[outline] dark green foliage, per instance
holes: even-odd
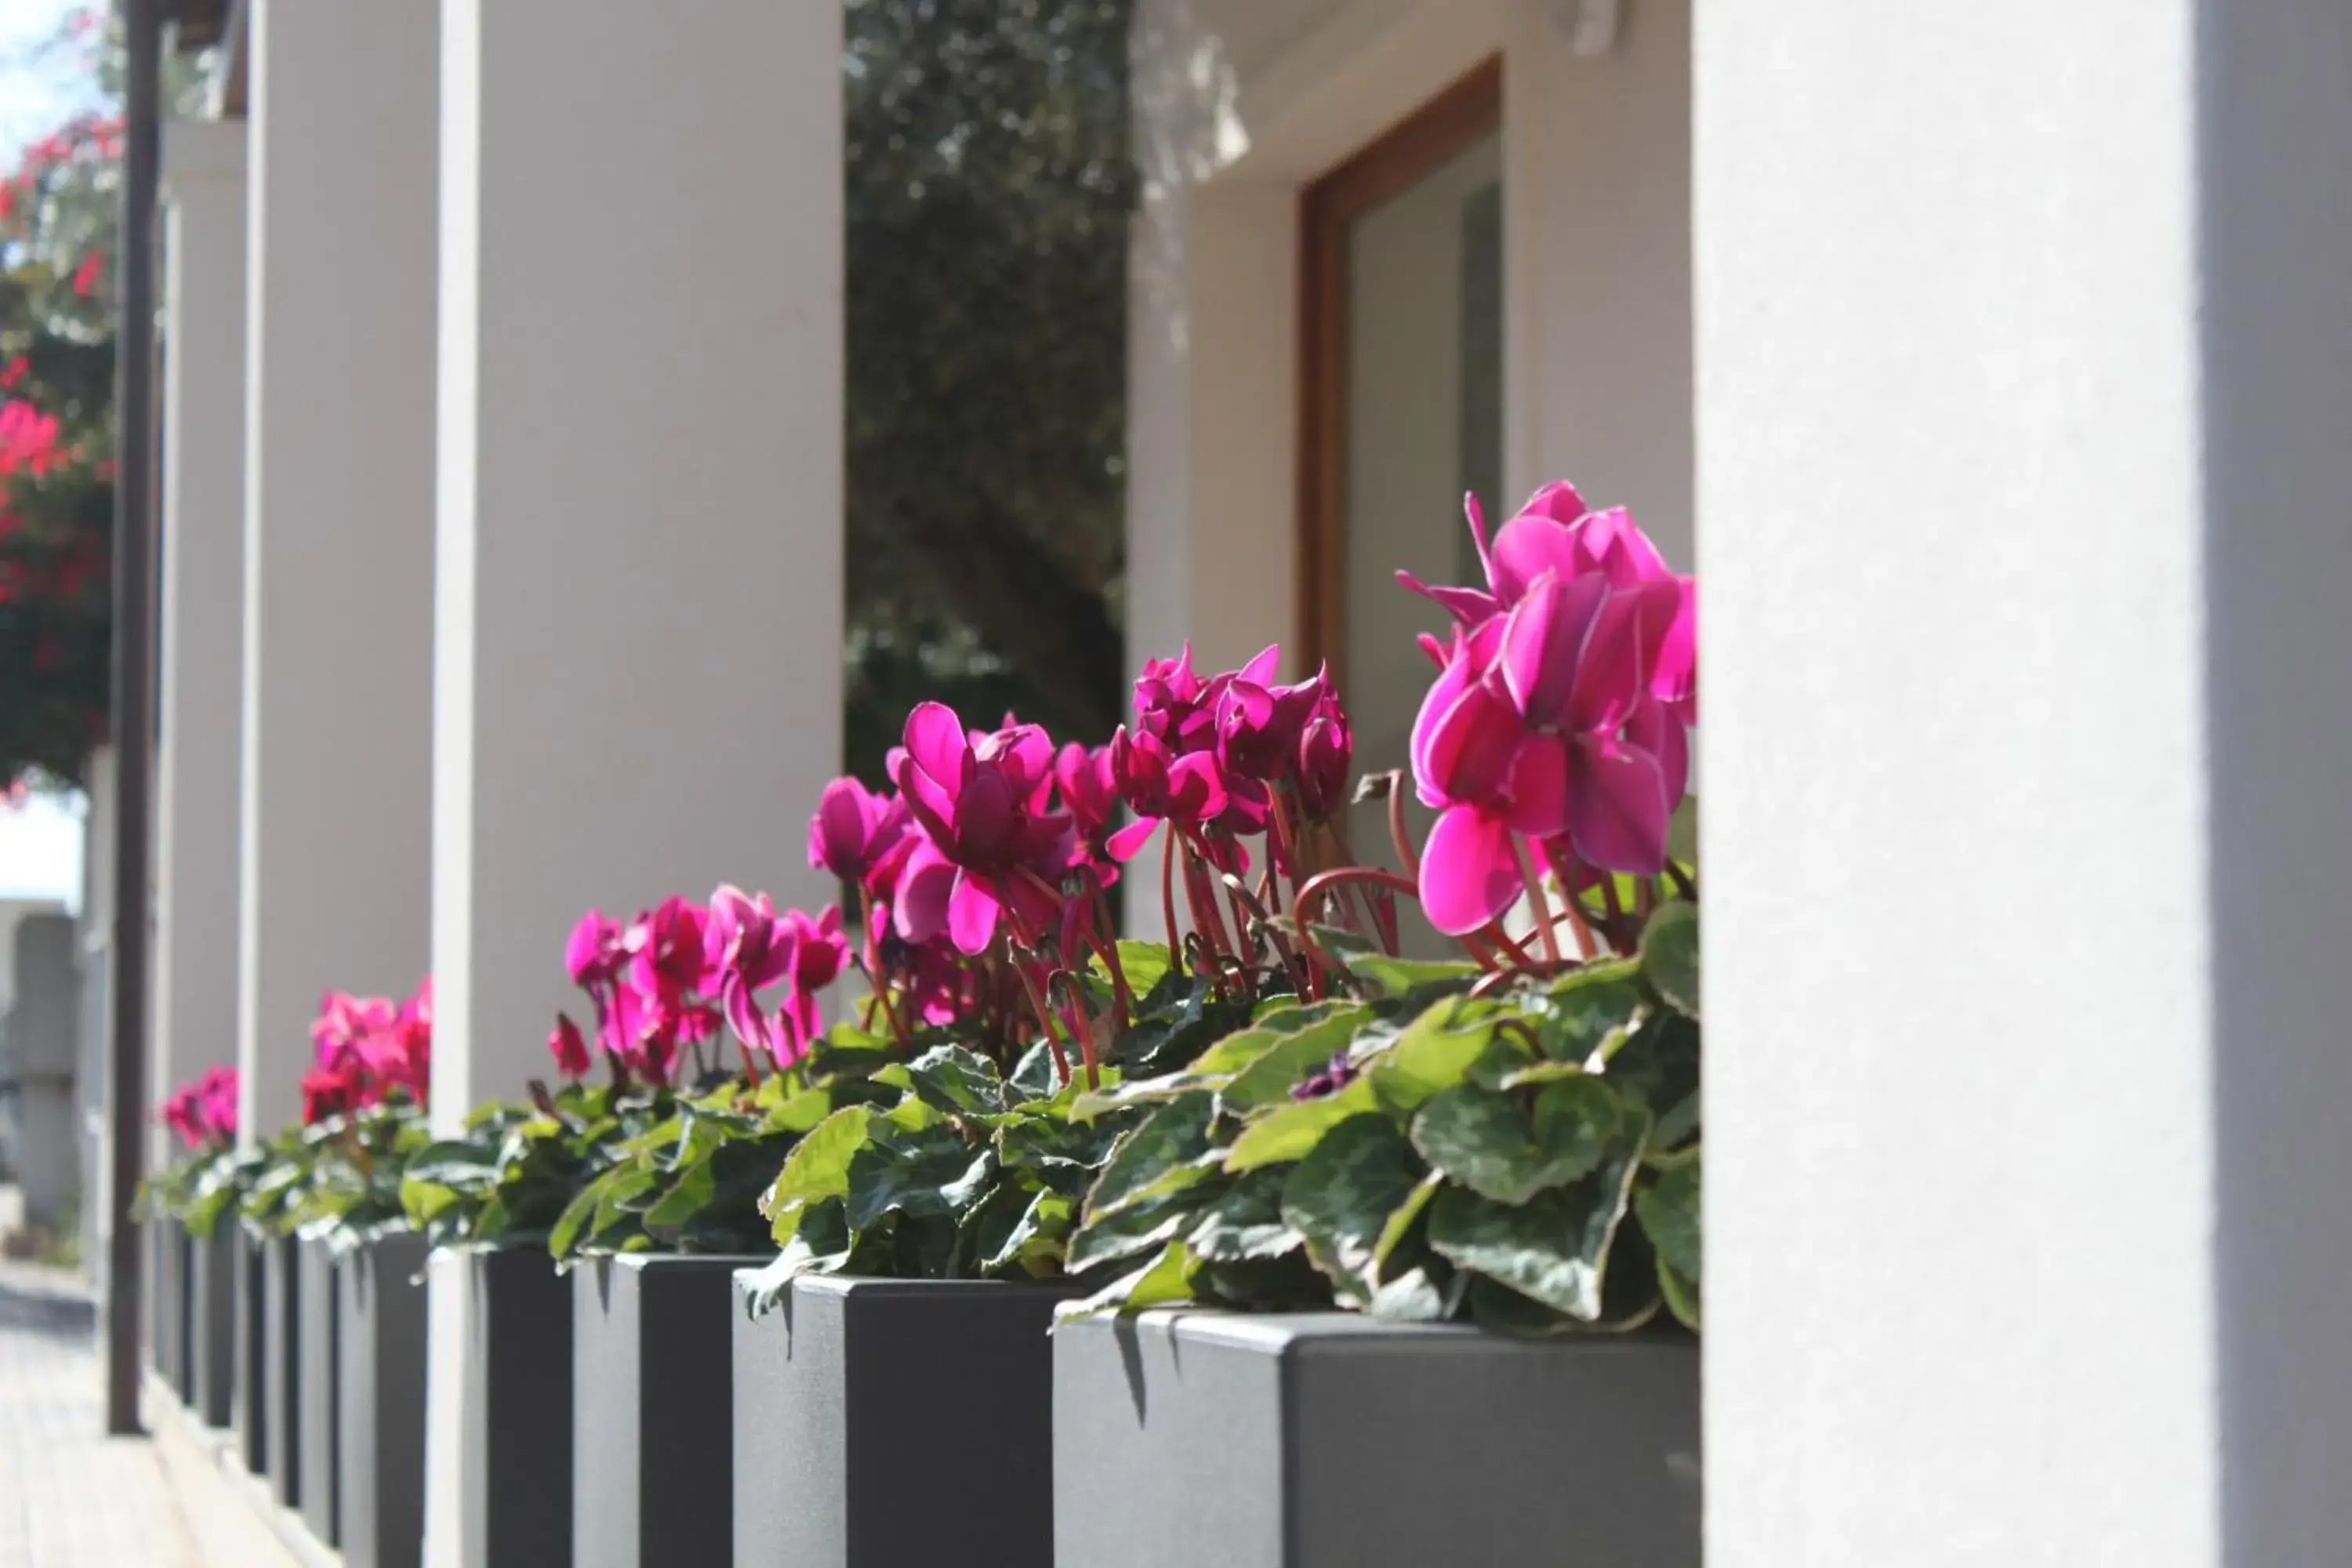
[[[1194,1300],[1246,1308],[1339,1306],[1403,1321],[1466,1318],[1522,1333],[1638,1326],[1664,1309],[1693,1330],[1699,1325],[1697,910],[1670,903],[1653,917],[1639,959],[1611,959],[1478,994],[1476,970],[1350,957],[1360,995],[1307,1005],[1286,998],[1181,1070],[1124,1081],[1078,1101],[1079,1115],[1154,1115],[1128,1135],[1090,1192],[1070,1246],[1071,1268],[1118,1265],[1122,1272],[1067,1316]]]
[[[1016,710],[1066,739],[1106,739],[1121,709],[1122,640],[1112,605],[1122,557],[1127,219],[1133,199],[1127,85],[1129,0],[848,0],[845,10],[849,695],[847,757],[878,764],[913,701],[933,696],[971,715]]]

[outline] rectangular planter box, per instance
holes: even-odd
[[[165,1216],[152,1221],[151,1233],[153,1246],[154,1297],[152,1329],[154,1361],[158,1373],[184,1405],[188,1403],[191,1385],[188,1373],[189,1308],[188,1285],[189,1239],[180,1221]]]
[[[189,1409],[208,1426],[226,1427],[230,1424],[236,1373],[236,1285],[239,1263],[236,1225],[224,1220],[208,1237],[189,1239]]]
[[[303,1503],[301,1456],[303,1328],[301,1242],[291,1236],[259,1242],[262,1265],[261,1307],[265,1468],[273,1494],[281,1507],[299,1510]]]
[[[573,1390],[572,1287],[542,1247],[462,1254],[443,1267],[457,1268],[467,1295],[461,1448],[462,1562],[481,1565],[566,1564],[572,1561]]]
[[[331,1548],[341,1542],[341,1523],[338,1485],[339,1432],[338,1364],[340,1269],[333,1254],[323,1240],[302,1239],[297,1242],[299,1316],[297,1321],[297,1468],[302,1479],[299,1509],[312,1536]]]
[[[1517,1340],[1462,1326],[1398,1325],[1338,1313],[1254,1317],[1202,1311],[1162,1311],[1065,1326],[1055,1334],[1053,1424],[1057,1496],[1054,1562],[1064,1568],[1384,1568],[1384,1564],[1538,1563],[1566,1568],[1695,1568],[1701,1563],[1699,1353],[1695,1341],[1660,1336]]]
[[[572,1271],[573,1396],[573,1568],[664,1568],[669,1564],[725,1564],[733,1561],[733,1472],[728,1450],[732,1412],[730,1316],[736,1310],[731,1274],[752,1258],[633,1255],[584,1260]]]
[[[733,1321],[735,1568],[913,1568],[982,1556],[994,1568],[1045,1568],[1054,1562],[1050,1319],[1064,1291],[1007,1283],[802,1278],[781,1310],[754,1322],[738,1306]]]
[[[268,1461],[268,1418],[266,1320],[267,1287],[265,1266],[269,1241],[232,1222],[236,1258],[234,1327],[234,1373],[231,1394],[231,1425],[237,1436],[239,1455],[248,1472],[266,1475]]]
[[[389,1235],[343,1256],[337,1263],[337,1479],[338,1543],[350,1568],[415,1568],[421,1559],[423,1537],[426,1324],[425,1293],[416,1280],[427,1250],[420,1234]]]

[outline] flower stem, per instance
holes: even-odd
[[[1178,848],[1176,833],[1172,826],[1167,826],[1160,836],[1162,865],[1161,888],[1165,939],[1170,951],[1171,969],[1181,979],[1186,972],[1181,930],[1176,919],[1173,894],[1173,877]]]
[[[1067,1058],[1056,1029],[1053,1014],[1024,964],[1008,955],[1004,961],[1015,973],[1043,1027],[1056,1069],[1058,1085],[1066,1086],[1070,1082],[1071,1075]]]
[[[1520,837],[1516,833],[1508,835],[1514,858],[1528,900],[1547,964],[1558,966],[1561,956],[1550,910]],[[1564,895],[1571,904],[1575,896],[1564,889]]]

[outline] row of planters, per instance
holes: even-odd
[[[240,1154],[196,1088],[173,1114],[195,1146],[151,1194],[163,1254],[228,1260],[230,1394],[249,1460],[352,1563],[414,1563],[422,1526],[425,1272],[470,1297],[461,1447],[466,1560],[492,1564],[902,1564],[950,1553],[1008,1565],[1698,1561],[1699,1071],[1697,886],[1671,847],[1696,709],[1694,594],[1622,510],[1594,511],[1560,484],[1490,537],[1472,505],[1484,588],[1421,585],[1455,621],[1411,741],[1410,784],[1436,822],[1419,845],[1407,831],[1403,771],[1357,781],[1349,724],[1328,679],[1278,684],[1274,649],[1236,671],[1202,676],[1185,657],[1145,665],[1132,726],[1093,751],[1015,722],[979,732],[936,703],[910,714],[884,793],[836,780],[809,826],[809,855],[852,895],[814,917],[729,887],[618,921],[583,917],[564,955],[585,1004],[550,1035],[556,1084],[472,1112],[458,1138],[428,1136],[429,996],[401,1005],[329,998],[301,1128]],[[197,1264],[161,1266],[158,1363],[209,1415],[194,1363],[212,1364]],[[1347,841],[1349,800],[1381,795],[1400,871],[1361,863]],[[1113,898],[1158,902],[1173,946],[1117,939]],[[817,998],[855,969],[860,997],[828,1027]],[[1156,837],[1153,874],[1127,869]]]

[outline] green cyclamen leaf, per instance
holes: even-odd
[[[1607,960],[1575,970],[1528,1000],[1527,1015],[1548,1057],[1556,1061],[1582,1065],[1598,1056],[1606,1059],[1643,1020],[1643,995],[1633,979],[1637,967],[1629,960]]]
[[[778,1220],[784,1206],[847,1196],[850,1160],[869,1140],[874,1115],[871,1106],[853,1105],[833,1113],[795,1145],[759,1205],[761,1213]]]
[[[1328,1066],[1332,1057],[1345,1050],[1360,1028],[1372,1017],[1370,1010],[1359,1005],[1328,1005],[1282,1016],[1285,1029],[1234,1073],[1220,1090],[1220,1103],[1228,1112],[1244,1115],[1261,1107],[1283,1102],[1299,1083]]]
[[[1284,1186],[1281,1207],[1284,1219],[1305,1237],[1311,1259],[1331,1280],[1343,1302],[1367,1307],[1378,1287],[1373,1258],[1391,1215],[1411,1199],[1419,1176],[1411,1147],[1387,1116],[1375,1112],[1353,1117],[1331,1129],[1290,1174]]]
[[[1494,1004],[1450,995],[1430,1005],[1391,1042],[1369,1059],[1364,1069],[1381,1103],[1401,1115],[1409,1114],[1435,1095],[1468,1080],[1473,1070],[1490,1051],[1511,1052],[1516,1047],[1498,1040],[1496,1021],[1499,1014]]]
[[[1636,1192],[1633,1202],[1637,1218],[1661,1261],[1687,1280],[1696,1281],[1701,1276],[1701,1223],[1702,1177],[1700,1154],[1695,1150],[1686,1160],[1671,1164]]]
[[[1054,1319],[1059,1324],[1113,1311],[1134,1311],[1193,1299],[1192,1280],[1200,1262],[1182,1242],[1171,1241],[1146,1265],[1111,1282],[1091,1296],[1058,1307]]]
[[[1639,1156],[1638,1147],[1620,1152],[1598,1172],[1573,1186],[1546,1191],[1521,1205],[1501,1205],[1462,1187],[1447,1186],[1432,1205],[1428,1235],[1433,1248],[1457,1267],[1477,1273],[1580,1322],[1599,1322],[1602,1314],[1602,1289],[1610,1250],[1627,1207],[1627,1185]]]
[[[1191,1250],[1204,1262],[1228,1264],[1273,1259],[1292,1253],[1302,1246],[1305,1238],[1284,1219],[1281,1207],[1283,1188],[1290,1173],[1284,1170],[1260,1170],[1243,1176],[1212,1204],[1186,1239]]]
[[[907,1065],[915,1092],[929,1104],[950,1114],[994,1114],[1007,1108],[1006,1089],[993,1063],[961,1045],[942,1045],[929,1049]]]
[[[1208,1131],[1215,1111],[1212,1095],[1195,1092],[1159,1108],[1114,1145],[1108,1160],[1087,1195],[1084,1212],[1089,1223],[1131,1205],[1189,1184],[1211,1169],[1195,1163],[1209,1148]]]
[[[1664,905],[1653,915],[1640,940],[1640,954],[1644,976],[1661,999],[1678,1012],[1696,1020],[1700,1016],[1700,958],[1699,911],[1696,904],[1679,901]]]
[[[1375,952],[1358,952],[1340,954],[1340,961],[1371,994],[1387,997],[1402,996],[1428,986],[1453,985],[1465,988],[1482,973],[1476,965],[1467,961],[1432,961],[1400,958]]]
[[[1315,1099],[1281,1104],[1255,1119],[1238,1134],[1225,1157],[1225,1170],[1236,1173],[1269,1165],[1304,1159],[1330,1130],[1355,1115],[1375,1110],[1378,1104],[1370,1078],[1359,1078],[1336,1093]]]
[[[1541,1191],[1577,1180],[1595,1168],[1619,1130],[1621,1118],[1615,1096],[1598,1079],[1581,1076],[1544,1083],[1537,1092],[1534,1117],[1520,1104],[1522,1091],[1494,1091],[1468,1083],[1438,1094],[1423,1106],[1412,1123],[1412,1142],[1431,1164],[1482,1195],[1503,1204],[1520,1204]]]
[[[1196,1185],[1153,1200],[1139,1203],[1082,1225],[1071,1240],[1066,1266],[1068,1272],[1076,1275],[1099,1265],[1139,1256],[1183,1234],[1215,1194],[1204,1185]]]

